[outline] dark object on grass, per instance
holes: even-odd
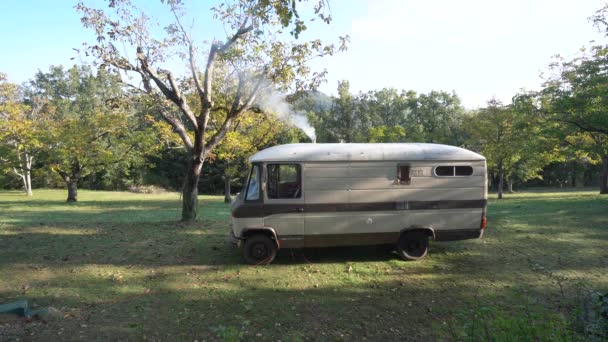
[[[14,302],[4,304],[0,304],[0,314],[12,314],[16,315],[20,317],[25,317],[28,321],[34,318],[38,318],[46,322],[51,318],[52,314],[56,310],[52,308],[44,308],[33,310],[29,307],[28,301],[26,299],[22,299]]]
[[[600,304],[600,314],[603,318],[608,319],[608,293],[599,296]]]

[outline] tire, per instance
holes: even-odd
[[[271,240],[268,236],[260,234],[256,234],[246,239],[243,249],[243,255],[245,262],[251,265],[266,265],[272,263],[276,256],[277,252],[277,248],[273,240]]]
[[[398,242],[397,248],[397,252],[400,257],[405,260],[418,260],[423,258],[427,255],[428,251],[429,240],[427,235],[421,231],[414,231],[412,232],[404,232],[401,236]]]

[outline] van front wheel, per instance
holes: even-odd
[[[428,252],[428,236],[424,232],[418,231],[412,232],[406,232],[402,234],[398,242],[397,251],[400,257],[405,260],[417,260],[425,257]]]
[[[255,265],[266,265],[271,263],[276,257],[277,249],[275,244],[268,236],[260,234],[256,234],[246,239],[243,249],[243,255],[245,260],[248,264]]]

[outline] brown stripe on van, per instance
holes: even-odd
[[[377,211],[408,210],[430,210],[453,209],[464,209],[485,208],[487,203],[485,199],[477,200],[453,200],[431,201],[409,201],[387,202],[351,203],[327,203],[305,204],[277,204],[245,203],[241,204],[234,209],[232,214],[234,218],[257,217],[262,217],[279,214],[298,213],[344,212]]]
[[[344,246],[371,245],[392,244],[397,243],[401,232],[377,232],[375,233],[355,233],[333,234],[287,235],[278,237],[281,248],[327,247]],[[449,241],[469,239],[475,239],[481,237],[481,229],[438,230],[435,231],[435,240],[440,241]]]

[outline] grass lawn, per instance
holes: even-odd
[[[0,340],[151,340],[155,341],[252,340],[489,340],[543,340],[602,339],[598,293],[608,293],[608,196],[598,196],[596,190],[577,192],[533,192],[513,194],[500,201],[491,198],[488,210],[488,229],[482,240],[432,243],[429,255],[419,262],[405,262],[374,247],[289,251],[282,251],[271,266],[254,267],[242,264],[239,251],[228,244],[230,212],[219,196],[201,196],[202,222],[186,225],[178,223],[180,206],[178,194],[141,195],[122,192],[79,192],[79,203],[67,204],[65,190],[37,190],[31,199],[18,192],[0,192],[0,303],[26,298],[37,306],[57,308],[61,315],[45,324],[39,321],[28,323],[13,317],[0,317]]]

